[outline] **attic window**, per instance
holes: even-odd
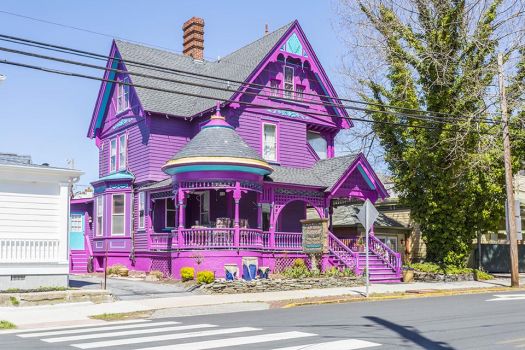
[[[293,78],[294,76],[294,71],[293,67],[288,66],[284,66],[284,97],[287,98],[293,98],[294,90]]]
[[[274,97],[278,97],[279,93],[280,80],[271,80],[270,83],[270,96]]]
[[[129,100],[130,100],[129,95],[129,83],[129,79],[125,78],[118,83],[117,100],[117,113],[123,112],[124,111],[128,109],[130,105]]]
[[[296,100],[301,101],[305,100],[304,99],[304,93],[305,87],[301,85],[296,85],[295,94],[295,96]]]

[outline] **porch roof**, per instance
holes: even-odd
[[[321,160],[314,164],[314,166],[310,168],[296,168],[276,166],[272,165],[274,170],[272,174],[266,176],[265,181],[270,182],[291,184],[307,186],[318,187],[328,190],[332,188],[356,159],[357,155],[348,155],[344,156]]]

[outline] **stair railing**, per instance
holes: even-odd
[[[356,275],[360,275],[362,271],[361,271],[359,263],[359,254],[353,251],[346,245],[342,242],[332,233],[328,231],[328,246],[330,253],[337,257],[340,260],[349,268],[353,270]]]
[[[402,266],[401,261],[401,254],[393,250],[387,245],[381,241],[373,235],[369,235],[369,247],[370,251],[380,258],[384,263],[395,271],[397,277],[401,277],[401,270]]]

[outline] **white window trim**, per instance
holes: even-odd
[[[123,134],[117,137],[117,145],[118,143],[117,152],[118,161],[117,164],[117,169],[120,171],[125,170],[127,169],[128,151],[127,138],[127,134]],[[121,148],[123,144],[124,146],[124,157],[123,155],[124,161],[122,162],[121,156],[122,150]],[[120,141],[123,140],[123,143]]]
[[[69,232],[72,233],[83,233],[84,231],[84,225],[83,218],[84,220],[84,215],[80,213],[71,213],[70,216],[70,223]],[[80,220],[80,230],[73,230],[73,224],[74,222],[73,217],[78,217]]]
[[[139,192],[138,197],[138,228],[140,229],[144,229],[145,227],[146,217],[145,202],[146,204],[145,197],[146,192]],[[141,210],[143,212],[142,223],[141,220]]]
[[[101,237],[103,236],[104,218],[104,211],[105,207],[104,202],[105,197],[103,196],[98,196],[100,197],[96,197],[96,215],[95,232],[95,236],[97,237]],[[100,222],[100,226],[98,220],[99,216],[101,218]],[[101,210],[98,209],[100,208]]]
[[[117,171],[118,165],[118,142],[117,138],[114,138],[110,139],[109,161],[110,174],[111,173],[113,173]],[[113,168],[112,159],[113,149],[115,152],[115,164]],[[114,142],[115,146],[113,148],[113,144]]]
[[[129,109],[130,107],[130,92],[129,85],[121,84],[124,83],[128,83],[129,79],[128,78],[124,78],[124,79],[119,80],[117,84],[117,107],[116,109],[117,113],[121,113]],[[127,94],[126,91],[126,87],[127,89]]]
[[[126,235],[125,231],[126,231],[125,225],[126,225],[126,194],[122,194],[118,193],[120,194],[112,194],[111,197],[111,217],[110,215],[111,221],[110,229],[111,233],[111,236],[124,236]],[[115,214],[123,217],[123,232],[121,233],[114,233],[113,229],[114,203],[114,197],[116,196],[122,196],[124,200],[124,206],[123,213],[121,214]]]
[[[307,142],[308,144],[320,159],[328,159],[328,141],[320,132],[309,130],[307,130]],[[321,157],[321,156],[310,143],[310,139],[309,141],[308,136],[309,133],[317,134],[318,135],[325,140],[326,144],[325,152],[326,156],[325,158]]]
[[[262,127],[261,134],[262,132],[261,139],[261,153],[263,158],[267,161],[272,161],[277,162],[279,158],[278,153],[279,153],[278,144],[278,126],[276,123],[264,122],[262,123]],[[275,129],[275,159],[269,159],[265,158],[265,128],[266,125],[270,125],[274,127]]]
[[[295,93],[295,86],[294,77],[295,72],[293,67],[286,65],[285,65],[283,69],[283,94],[285,98],[292,98],[293,100]],[[292,77],[291,82],[287,82],[286,79],[286,71],[287,69],[291,69],[292,73]],[[287,83],[291,85],[291,89],[286,89],[286,88]],[[287,96],[288,92],[291,95]]]
[[[164,227],[167,228],[175,228],[175,225],[177,220],[176,216],[177,214],[177,210],[176,208],[172,209],[168,209],[168,208],[167,204],[169,199],[172,199],[174,202],[175,207],[176,205],[176,200],[172,198],[165,198],[165,223]],[[167,223],[168,214],[167,216],[168,211],[176,212],[175,213],[175,221],[174,226],[168,226],[168,221]]]

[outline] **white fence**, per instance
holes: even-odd
[[[25,263],[48,262],[57,262],[59,258],[59,240],[29,239],[0,239],[0,263]]]

